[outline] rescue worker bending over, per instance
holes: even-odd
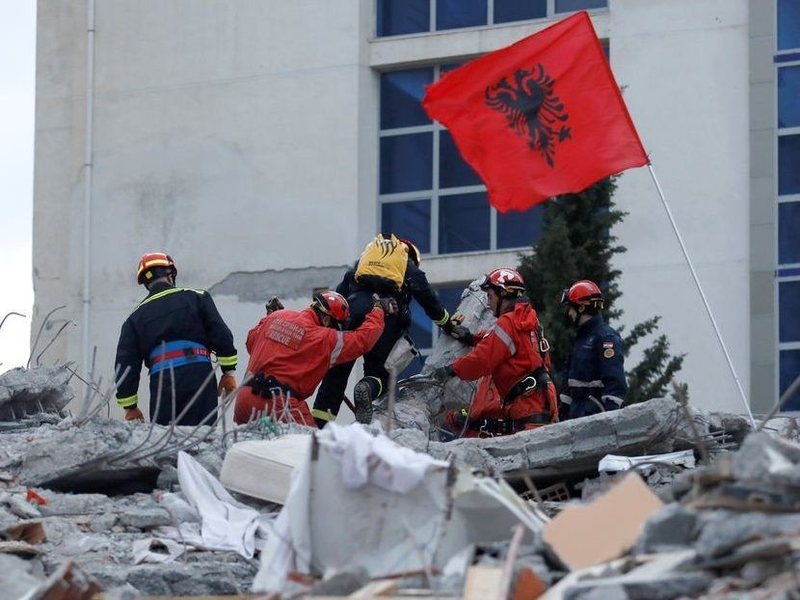
[[[195,425],[214,420],[209,416],[217,410],[217,394],[231,394],[236,388],[235,370],[238,358],[231,332],[220,315],[208,291],[174,287],[178,269],[169,255],[159,252],[142,255],[137,268],[137,284],[144,284],[149,293],[122,325],[116,354],[117,404],[125,410],[125,420],[144,420],[138,405],[137,393],[142,361],[150,370],[150,420],[167,425],[174,420],[177,425]],[[222,371],[218,389],[210,355],[214,351]]]
[[[443,308],[436,293],[432,290],[425,274],[419,267],[421,260],[420,251],[409,241],[398,238],[391,234],[380,234],[367,245],[355,267],[347,271],[336,290],[349,300],[351,313],[346,329],[358,327],[371,307],[373,294],[395,299],[398,306],[398,313],[387,318],[383,332],[374,347],[364,355],[364,377],[356,383],[354,390],[355,417],[358,422],[370,423],[372,419],[372,402],[385,390],[389,374],[384,365],[395,344],[407,333],[411,323],[410,305],[413,298],[419,303],[428,317],[446,333],[451,334],[454,327],[447,310]],[[343,400],[349,376],[354,364],[352,361],[333,368],[325,377],[315,399],[313,414],[319,427],[336,418]]]
[[[488,375],[490,379],[482,381],[470,411],[452,411],[446,415],[444,424],[454,438],[462,433],[468,437],[506,435],[558,421],[556,391],[549,374],[550,365],[549,346],[543,337],[536,312],[524,295],[524,282],[518,271],[508,268],[500,268],[493,271],[486,276],[480,287],[486,292],[489,306],[497,320],[493,327],[487,332],[454,336],[466,344],[475,346],[470,352],[453,363],[434,369],[432,378],[442,381],[454,376],[464,380],[475,380]]]
[[[567,319],[577,327],[577,333],[568,365],[567,392],[560,395],[562,419],[573,419],[620,408],[623,404],[627,388],[625,375],[622,339],[616,330],[605,323],[600,312],[603,308],[604,301],[600,288],[593,281],[581,280],[562,292],[561,304]]]
[[[383,331],[385,315],[396,313],[396,303],[391,299],[370,298],[370,308],[359,328],[353,331],[341,331],[350,314],[347,300],[336,292],[326,291],[316,294],[310,307],[300,311],[289,310],[267,305],[267,314],[248,334],[246,346],[250,356],[246,378],[237,395],[234,412],[234,421],[239,424],[246,423],[259,413],[264,413],[282,421],[295,422],[314,427],[315,423],[306,402],[331,366],[354,360],[372,348]]]

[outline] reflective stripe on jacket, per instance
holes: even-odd
[[[379,338],[383,329],[384,320],[383,311],[377,308],[371,310],[360,327],[353,331],[338,331],[320,324],[316,314],[310,307],[301,311],[283,310],[276,311],[266,316],[249,332],[246,345],[250,358],[247,371],[252,374],[259,373],[273,376],[283,384],[295,390],[302,399],[310,397],[330,367],[354,360],[371,349]]]

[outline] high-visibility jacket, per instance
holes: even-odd
[[[340,331],[321,325],[313,309],[308,308],[300,311],[284,310],[275,311],[263,318],[248,334],[246,346],[250,355],[247,374],[261,374],[274,377],[283,385],[294,390],[300,400],[311,396],[330,367],[354,360],[372,348],[383,330],[384,314],[380,308],[372,309],[360,327],[353,331]]]
[[[512,419],[521,419],[536,414],[546,414],[556,421],[557,413],[555,390],[551,383],[539,382],[535,390],[512,399],[507,398],[511,389],[524,378],[541,369],[550,372],[550,355],[540,351],[537,314],[527,301],[518,300],[513,309],[500,315],[493,327],[482,334],[474,348],[466,355],[455,361],[452,365],[456,375],[463,380],[476,380],[489,374],[500,398],[508,401],[502,416]]]
[[[138,401],[137,394],[142,362],[150,369],[155,359],[160,358],[158,349],[165,348],[164,353],[170,353],[175,342],[182,347],[202,347],[216,353],[218,362],[223,372],[235,369],[237,362],[237,352],[234,346],[232,333],[221,317],[211,296],[207,291],[175,287],[165,283],[154,285],[145,299],[140,302],[122,326],[118,343],[115,363],[118,381],[117,402],[123,408],[135,407]],[[191,362],[176,360],[175,377],[179,377],[179,368]],[[199,361],[205,357],[195,355]]]

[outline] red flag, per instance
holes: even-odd
[[[600,179],[632,167],[643,166],[649,162],[587,13],[582,11],[508,47],[492,52],[449,73],[427,88],[423,105],[428,114],[448,128],[462,156],[482,178],[488,189],[490,203],[500,211],[524,210],[553,196],[581,191]]]

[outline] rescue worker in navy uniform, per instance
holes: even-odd
[[[355,266],[346,272],[336,291],[347,299],[350,307],[350,317],[344,328],[348,330],[356,330],[373,307],[373,294],[395,299],[398,306],[397,314],[386,314],[383,332],[374,347],[364,355],[364,376],[354,387],[355,416],[358,422],[370,423],[372,419],[372,403],[386,388],[389,374],[383,364],[400,338],[407,333],[411,323],[410,305],[413,298],[419,303],[429,318],[447,334],[451,334],[454,327],[447,310],[443,308],[436,294],[431,288],[425,273],[419,267],[421,260],[420,252],[413,243],[390,234],[381,234],[368,244]],[[318,426],[322,428],[330,421],[335,420],[342,402],[350,373],[354,365],[352,361],[332,368],[324,378],[316,396],[312,413]]]
[[[125,420],[144,420],[139,407],[137,393],[142,361],[148,367],[150,376],[150,419],[160,424],[169,424],[175,418],[176,425],[194,425],[213,422],[210,414],[216,411],[218,394],[231,394],[236,388],[235,370],[237,359],[232,333],[221,317],[208,291],[175,287],[177,269],[170,255],[158,252],[143,255],[137,267],[137,283],[146,287],[148,293],[122,325],[116,354],[117,404],[125,410]],[[218,388],[211,360],[211,352],[215,353],[222,372]],[[183,412],[196,393],[198,398]],[[173,415],[173,396],[175,403]]]
[[[573,419],[620,408],[623,404],[627,388],[624,367],[623,345],[620,334],[605,322],[601,314],[604,304],[604,298],[597,284],[588,280],[579,280],[562,293],[561,304],[566,318],[577,327],[577,334],[569,361],[568,370],[567,392],[560,395],[562,419]]]

